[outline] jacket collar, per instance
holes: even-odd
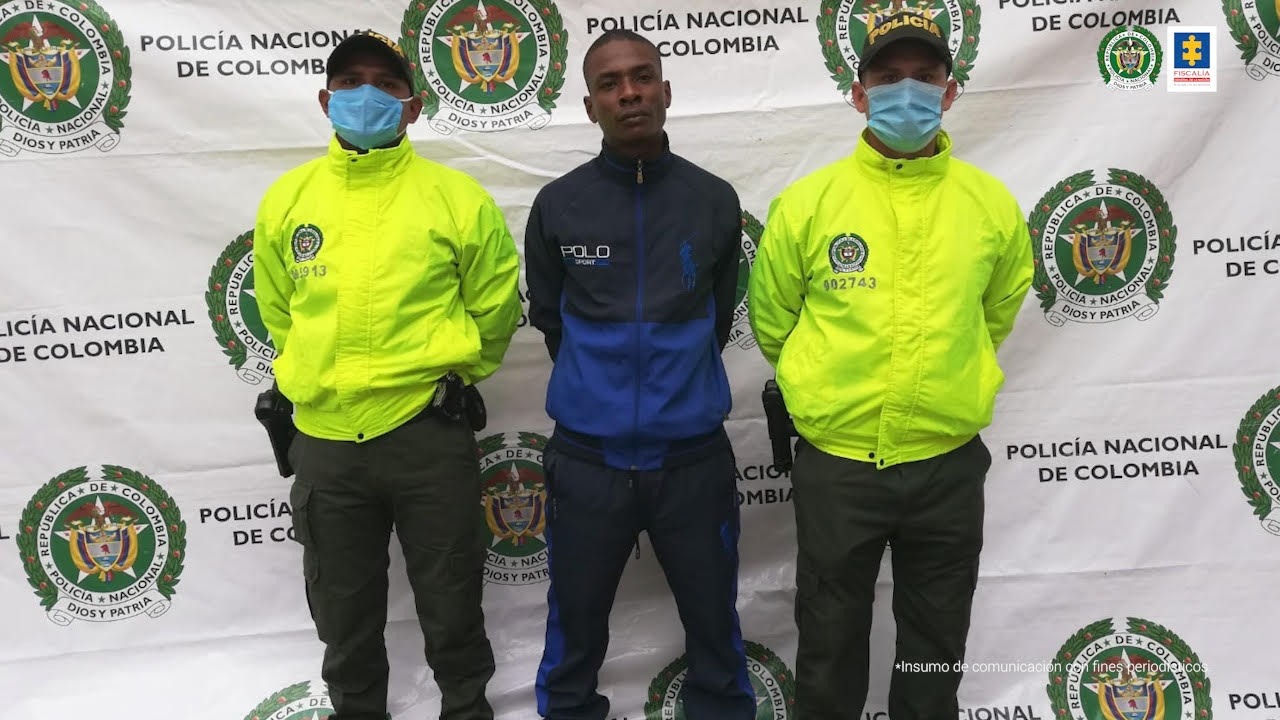
[[[673,163],[674,156],[670,151],[669,138],[664,131],[662,152],[657,159],[640,161],[624,156],[602,141],[601,150],[596,160],[597,164],[607,176],[612,177],[628,184],[646,184],[660,180],[670,169]]]
[[[910,159],[899,159],[885,157],[867,142],[865,135],[870,130],[865,130],[860,136],[852,157],[859,167],[875,176],[891,176],[897,178],[913,178],[927,179],[940,177],[946,173],[951,158],[952,142],[946,131],[939,131],[937,138],[937,150],[933,156]]]
[[[337,139],[336,135],[331,138],[327,154],[329,165],[336,173],[351,181],[386,179],[398,175],[406,168],[415,153],[406,133],[398,144],[390,148],[373,149],[363,153],[343,148]]]

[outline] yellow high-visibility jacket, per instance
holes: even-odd
[[[963,445],[991,422],[995,397],[1005,380],[995,352],[1009,333],[1032,280],[1032,249],[1024,217],[1011,193],[995,178],[951,156],[951,141],[945,132],[938,135],[938,151],[932,157],[900,160],[883,157],[861,137],[853,154],[793,183],[773,201],[748,284],[749,321],[764,356],[772,364],[798,433],[823,452],[884,467],[930,458]]]
[[[473,384],[496,372],[520,318],[517,250],[501,213],[489,194],[469,176],[418,156],[406,138],[396,147],[360,153],[345,150],[333,138],[327,154],[287,172],[270,187],[260,205],[254,233],[254,280],[257,304],[278,355],[272,366],[281,392],[295,404],[295,424],[302,433],[329,440],[367,441],[392,430],[422,410],[433,396],[435,382],[451,369]]]

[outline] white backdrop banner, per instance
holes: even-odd
[[[674,151],[732,182],[744,204],[739,306],[726,360],[735,398],[729,428],[737,455],[743,524],[739,605],[761,720],[794,718],[794,524],[789,477],[772,466],[759,392],[770,373],[746,325],[746,282],[771,199],[792,181],[851,152],[864,121],[848,103],[864,34],[894,4],[886,0],[689,0],[483,0],[486,17],[514,32],[520,62],[493,82],[459,75],[443,37],[474,24],[480,0],[187,0],[0,0],[0,206],[5,225],[0,281],[0,638],[0,720],[49,720],[90,715],[115,720],[317,720],[333,713],[319,675],[321,648],[307,612],[288,496],[250,406],[271,379],[273,350],[255,306],[250,232],[261,194],[280,173],[322,153],[330,131],[316,100],[329,50],[353,30],[371,28],[401,39],[427,110],[409,134],[419,153],[474,176],[496,197],[519,244],[535,192],[597,152],[601,136],[582,111],[582,53],[606,29],[635,29],[658,43],[674,96],[667,127]],[[1280,109],[1280,5],[1273,0],[907,0],[947,28],[963,93],[944,119],[959,156],[1000,177],[1019,199],[1033,233],[1035,283],[1001,357],[1008,379],[985,439],[996,458],[989,477],[986,540],[958,720],[1115,720],[1100,705],[1121,665],[1153,673],[1158,704],[1126,720],[1280,720],[1274,598],[1280,575],[1280,341],[1272,339],[1280,293],[1280,160],[1271,138]],[[621,582],[602,682],[616,720],[683,718],[674,701],[683,680],[683,636],[662,573],[645,542]],[[529,720],[544,630],[547,578],[543,529],[492,526],[484,607],[499,666],[489,694],[500,719]],[[488,498],[511,492],[545,498],[542,452],[552,425],[543,410],[549,364],[540,335],[523,320],[501,370],[483,385],[491,420],[479,439]],[[393,543],[390,621],[391,707],[395,719],[435,717],[440,697],[425,662],[402,559]],[[894,640],[887,556],[875,615],[872,684],[864,720],[884,720]],[[1130,223],[1128,251],[1104,268],[1077,263],[1077,249],[1102,218]]]

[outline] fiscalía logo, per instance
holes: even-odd
[[[445,0],[413,0],[403,15],[401,47],[413,63],[416,88],[423,100],[431,129],[446,135],[459,129],[486,132],[499,131],[522,126],[537,129],[547,125],[564,81],[567,61],[567,34],[560,12],[551,0]]]
[[[1125,624],[1128,632],[1117,632],[1112,618],[1098,621],[1078,630],[1060,649],[1054,659],[1046,688],[1055,718],[1078,720],[1212,720],[1209,678],[1196,653],[1171,630],[1143,618],[1130,617]]]
[[[7,66],[7,72],[0,71],[0,154],[15,158],[22,150],[47,154],[64,154],[90,147],[106,152],[117,146],[131,90],[129,52],[122,33],[107,13],[95,1],[66,2],[59,0],[14,0],[0,3],[0,65]]]
[[[952,76],[962,88],[967,83],[978,53],[981,12],[977,0],[850,0],[822,0],[816,23],[825,64],[840,93],[850,102],[852,85],[857,80],[860,54],[867,36],[898,12],[909,12],[923,16],[939,26],[946,35],[953,60]]]
[[[334,712],[326,688],[321,681],[303,681],[286,687],[265,698],[257,707],[246,715],[244,720],[320,720],[333,716]]]
[[[1255,80],[1263,80],[1269,75],[1280,75],[1280,0],[1223,0],[1222,4],[1229,32],[1233,38],[1244,62],[1246,73]]]
[[[866,242],[858,235],[850,233],[846,233],[837,236],[831,240],[828,253],[833,272],[838,273],[845,273],[862,272],[865,268],[869,253]]]
[[[258,310],[254,288],[253,261],[253,230],[238,237],[225,248],[211,269],[205,299],[217,342],[243,381],[256,385],[273,376],[272,363],[277,354]]]
[[[748,292],[751,270],[763,231],[763,224],[749,212],[742,211],[741,216],[742,229],[741,244],[741,253],[739,257],[737,285],[735,294],[734,313],[728,341],[744,350],[754,348],[757,344],[749,323],[748,304]]]
[[[745,641],[748,674],[756,699],[756,720],[784,720],[793,717],[795,697],[795,676],[776,653],[765,646],[751,641]],[[687,670],[687,658],[682,655],[662,670],[650,684],[644,711],[646,720],[685,720],[686,716],[680,693]]]
[[[547,437],[534,433],[520,432],[513,438],[505,434],[494,434],[478,441],[483,492],[481,502],[486,522],[493,536],[487,555],[485,577],[487,581],[505,585],[526,585],[548,580],[547,547],[545,538],[547,495],[545,471],[542,463],[544,450],[548,441]]]
[[[1173,58],[1172,66],[1168,74],[1166,89],[1171,92],[1216,92],[1218,68],[1216,26],[1187,26],[1169,25],[1166,30],[1166,41]]]
[[[168,611],[185,559],[186,525],[173,498],[156,482],[134,470],[114,465],[103,465],[100,476],[90,477],[86,467],[74,468],[51,479],[36,492],[21,515],[16,541],[27,577],[52,622],[65,627],[76,619],[94,622],[111,622],[143,615],[156,618]]]
[[[1149,180],[1131,171],[1111,168],[1106,183],[1095,183],[1092,170],[1077,173],[1058,183],[1038,200],[1028,219],[1035,254],[1034,287],[1049,323],[1061,327],[1069,320],[1088,323],[1110,322],[1133,316],[1142,321],[1154,316],[1171,277],[1176,245],[1177,229],[1163,195]]]
[[[1280,500],[1280,481],[1276,480],[1280,465],[1280,386],[1271,390],[1258,399],[1241,420],[1233,447],[1236,469],[1244,495],[1258,517],[1263,528],[1274,535],[1280,535],[1280,514],[1275,507]]]
[[[1155,35],[1142,26],[1117,26],[1103,37],[1097,52],[1099,70],[1108,87],[1123,90],[1148,89],[1156,85],[1162,62],[1162,53],[1160,44]]]

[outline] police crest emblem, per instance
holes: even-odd
[[[554,0],[411,0],[403,16],[400,45],[413,68],[415,90],[423,100],[423,111],[432,130],[448,135],[457,131],[496,132],[523,127],[538,129],[547,125],[561,91],[568,66],[568,31]]]
[[[542,463],[548,439],[539,433],[522,432],[500,433],[476,440],[483,488],[480,503],[484,521],[491,534],[484,571],[485,580],[490,583],[518,586],[539,583],[548,579],[548,548],[545,534],[548,508],[547,472]]]
[[[833,272],[838,273],[845,273],[862,272],[865,268],[869,253],[866,241],[856,234],[844,233],[833,238],[829,247],[828,255]]]
[[[1122,275],[1130,260],[1135,232],[1132,216],[1119,208],[1110,210],[1104,201],[1093,207],[1087,209],[1076,226],[1068,233],[1071,242],[1074,265],[1079,274],[1100,285],[1108,275]]]
[[[81,79],[80,57],[83,52],[75,39],[60,38],[55,45],[48,40],[38,17],[33,17],[30,31],[31,41],[25,49],[14,42],[9,57],[10,76],[16,88],[28,102],[41,104],[45,110],[56,110],[59,102],[74,99],[79,91]]]
[[[456,25],[450,32],[451,55],[455,69],[462,80],[471,85],[478,85],[485,93],[493,93],[497,83],[507,83],[514,77],[520,66],[520,42],[524,33],[518,33],[516,23],[507,22],[497,29],[489,21],[483,2],[479,2],[476,9],[475,24],[470,31]]]
[[[92,0],[0,0],[0,156],[16,157],[24,151],[47,154],[67,154],[93,147],[106,153],[118,145],[132,89],[129,49],[120,29],[103,8]]]
[[[504,487],[493,489],[485,497],[487,523],[495,537],[510,541],[515,546],[523,545],[529,538],[537,538],[545,530],[545,492],[525,483],[519,467],[513,461],[506,471],[507,481]]]
[[[291,246],[295,263],[308,262],[315,259],[323,243],[323,235],[319,228],[310,224],[305,224],[297,227],[294,231],[291,238]]]

